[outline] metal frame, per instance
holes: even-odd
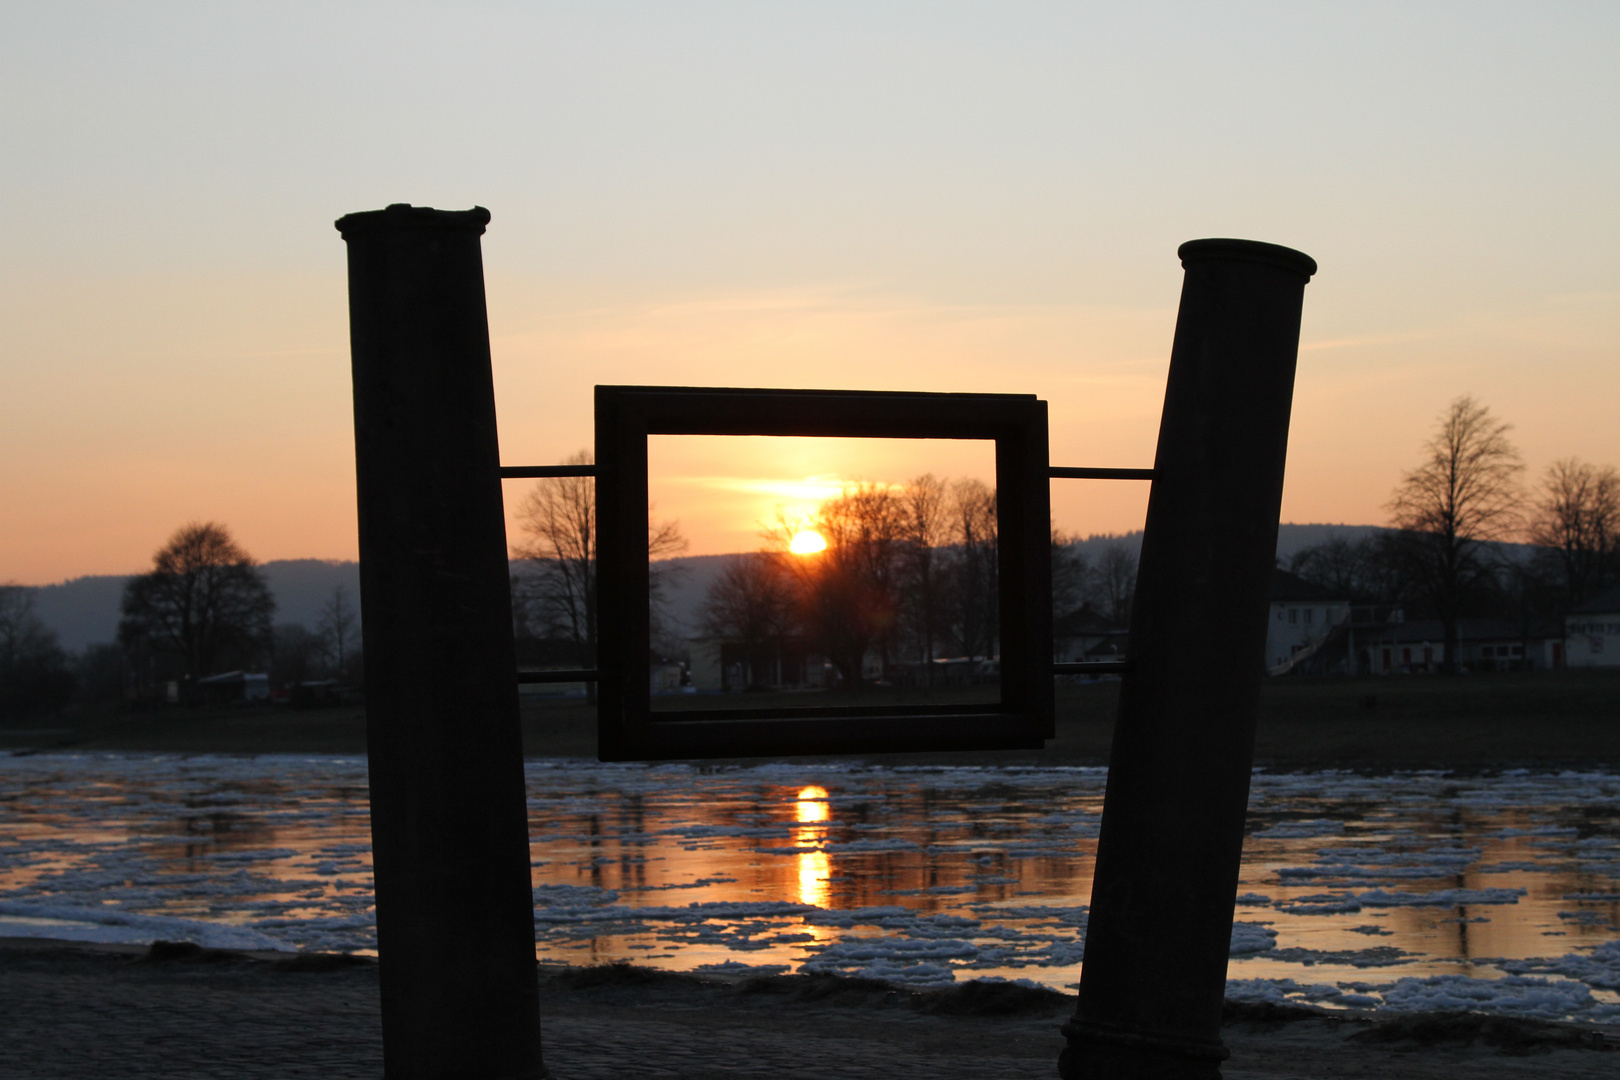
[[[777,755],[1039,748],[1054,734],[1050,604],[1049,481],[1046,403],[1031,395],[954,394],[614,386],[596,387],[596,459],[598,523],[598,756],[603,761]],[[971,439],[994,441],[996,453],[1001,647],[1000,704],[702,710],[653,713],[649,677],[649,569],[647,555],[647,437],[652,434]]]

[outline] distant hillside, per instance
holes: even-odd
[[[1342,537],[1351,541],[1382,531],[1382,527],[1366,525],[1317,524],[1281,524],[1276,554],[1279,559],[1287,560],[1300,550],[1322,543],[1335,537]],[[1108,546],[1122,541],[1134,553],[1139,553],[1143,534],[1140,529],[1125,534],[1095,534],[1077,542],[1078,549],[1094,564]]]
[[[1286,561],[1302,549],[1320,544],[1335,538],[1356,541],[1385,530],[1381,526],[1333,524],[1282,524],[1279,530],[1277,557]]]
[[[75,578],[59,584],[38,587],[34,590],[35,610],[45,624],[55,630],[63,647],[72,650],[116,640],[120,598],[130,575],[104,575]],[[303,559],[267,562],[262,567],[277,602],[276,623],[297,622],[314,629],[321,611],[337,585],[345,585],[356,602],[359,595],[358,563]]]
[[[73,650],[116,639],[119,602],[128,575],[86,576],[34,589],[36,612],[58,634],[63,647]],[[301,623],[313,630],[336,585],[346,585],[353,597],[359,596],[358,563],[301,559],[268,562],[262,565],[277,600],[276,623]],[[694,633],[706,592],[729,555],[705,555],[667,560],[678,571],[670,581],[668,610],[678,635]],[[1285,524],[1280,527],[1277,556],[1285,561],[1302,549],[1338,536],[1353,540],[1381,531],[1377,525]],[[1120,535],[1096,534],[1077,543],[1094,563],[1109,544],[1123,542],[1135,553],[1141,548],[1140,530]],[[1523,545],[1500,545],[1513,554],[1529,550]]]

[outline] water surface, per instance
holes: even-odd
[[[1085,768],[882,768],[817,765],[697,768],[538,761],[526,764],[539,956],[578,964],[622,959],[682,970],[829,970],[931,986],[976,977],[1021,978],[1060,988],[1078,980],[1105,771]],[[1369,778],[1347,773],[1271,774],[1255,774],[1228,994],[1362,1007],[1481,1007],[1534,1015],[1620,1021],[1620,780],[1608,773],[1511,774],[1462,779],[1424,773]],[[354,758],[273,756],[41,755],[0,759],[0,933],[132,942],[174,937],[243,948],[374,950],[365,762]]]

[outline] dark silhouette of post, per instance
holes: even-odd
[[[1180,248],[1185,277],[1168,378],[1102,821],[1079,999],[1059,1068],[1065,1080],[1209,1080],[1220,1076],[1220,1023],[1250,776],[1304,287],[1316,268],[1313,259],[1290,249],[1247,240],[1191,241]]]
[[[399,205],[338,220],[348,253],[367,724],[385,1074],[391,1080],[543,1077],[532,900],[505,532],[480,242],[489,214],[480,208],[460,213]]]

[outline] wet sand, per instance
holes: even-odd
[[[604,1080],[629,1076],[692,1080],[883,1078],[1053,1078],[1072,999],[1052,992],[971,984],[948,991],[914,993],[856,980],[790,977],[742,981],[626,969],[573,969],[543,966],[541,1004],[547,1065],[557,1080]],[[90,1077],[377,1078],[382,1072],[375,964],[316,956],[290,963],[277,955],[0,940],[0,1080]],[[1297,1010],[1235,1010],[1222,1036],[1233,1054],[1224,1071],[1229,1080],[1302,1078],[1611,1078],[1620,1072],[1620,1030],[1447,1016],[1417,1024]]]

